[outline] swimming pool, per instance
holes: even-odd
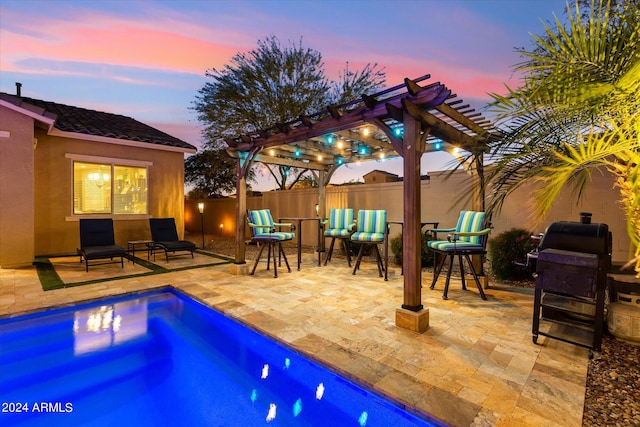
[[[104,426],[261,426],[425,426],[438,424],[421,419],[237,322],[172,289],[166,289],[29,315],[0,321],[0,426],[68,426],[81,425]]]

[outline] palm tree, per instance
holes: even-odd
[[[635,269],[640,278],[640,10],[633,0],[618,2],[591,0],[589,14],[582,10],[579,2],[567,7],[568,22],[565,26],[555,17],[555,28],[545,24],[543,36],[533,36],[533,51],[522,51],[525,60],[515,68],[523,74],[523,85],[516,89],[507,88],[507,95],[490,94],[494,100],[489,108],[497,114],[498,123],[504,133],[501,140],[490,145],[491,153],[497,160],[487,174],[485,186],[489,196],[488,211],[499,211],[506,197],[524,183],[533,181],[540,184],[534,195],[536,216],[543,218],[564,186],[570,185],[579,199],[594,170],[606,170],[616,175],[620,198],[627,217],[627,230],[634,248]]]

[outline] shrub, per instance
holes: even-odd
[[[421,267],[430,267],[434,265],[434,253],[428,249],[427,242],[432,239],[426,237],[423,232],[421,235]],[[391,251],[393,252],[395,264],[402,265],[402,260],[403,256],[402,253],[403,243],[402,238],[402,234],[398,234],[397,236],[392,238],[390,242],[391,246]]]
[[[488,244],[489,256],[491,263],[491,269],[496,278],[500,280],[520,280],[530,278],[528,274],[522,266],[515,263],[523,264],[526,260],[527,253],[534,249],[535,244],[531,238],[531,232],[520,228],[512,228],[489,240]]]

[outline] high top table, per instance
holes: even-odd
[[[301,260],[302,229],[301,225],[303,221],[317,221],[318,223],[317,243],[318,261],[318,266],[321,266],[321,253],[320,249],[321,237],[321,218],[316,217],[312,218],[285,217],[279,219],[279,223],[292,221],[296,223],[297,247],[297,270],[300,270]]]

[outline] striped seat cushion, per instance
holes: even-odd
[[[485,212],[467,211],[461,211],[459,219],[456,228],[456,232],[477,232],[483,229],[485,222]],[[482,240],[483,236],[461,236],[458,240],[479,245],[482,245]]]
[[[483,241],[483,236],[478,236],[456,236],[456,241],[444,240],[435,240],[427,242],[428,247],[434,250],[445,252],[454,252],[457,250],[484,252]],[[454,233],[461,232],[480,232],[485,226],[485,213],[473,211],[461,211]]]
[[[455,242],[443,241],[428,241],[427,243],[430,248],[440,251],[444,252],[460,250],[474,250],[483,251],[483,246],[480,244],[476,244],[460,240]]]
[[[268,241],[273,240],[281,241],[290,240],[295,237],[295,233],[291,232],[278,232],[274,231],[275,225],[269,209],[264,209],[260,210],[248,210],[248,221],[253,224],[259,226],[264,226],[262,227],[250,227],[253,235],[254,240]]]
[[[385,237],[386,221],[386,210],[360,210],[358,213],[357,230],[351,237],[351,241],[378,243],[383,242]]]
[[[282,241],[291,240],[295,237],[295,233],[289,232],[276,232],[272,233],[267,233],[254,236],[254,240],[259,241]]]
[[[353,232],[352,227],[354,223],[354,213],[353,209],[331,209],[330,212],[328,229],[325,230],[324,235],[330,237],[347,237]]]

